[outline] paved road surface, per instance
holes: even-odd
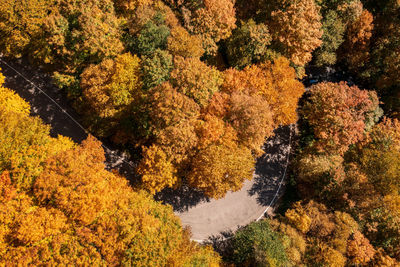
[[[276,130],[275,135],[266,142],[264,155],[258,160],[253,180],[245,182],[242,190],[233,193],[229,192],[225,198],[219,200],[207,199],[201,192],[185,187],[175,191],[171,190],[165,190],[155,198],[172,205],[176,214],[181,218],[183,225],[191,227],[194,240],[200,241],[227,231],[234,231],[239,226],[243,226],[260,217],[269,206],[274,198],[280,185],[281,179],[287,164],[287,158],[289,151],[289,142],[290,130],[288,126]],[[76,142],[80,142],[87,137],[86,132],[81,128],[45,95],[15,72],[14,68],[40,88],[60,105],[67,112],[76,120],[80,116],[72,109],[59,89],[51,85],[51,78],[36,68],[30,67],[28,63],[22,60],[16,61],[7,60],[8,67],[4,62],[0,61],[2,72],[6,77],[5,86],[15,91],[31,104],[32,109],[31,114],[40,116],[44,122],[52,126],[51,134],[55,136],[59,134],[70,137]],[[128,165],[126,157],[116,150],[112,150],[105,148],[108,169],[115,168],[127,176],[132,176],[133,170],[132,163]]]
[[[212,236],[216,236],[227,231],[235,231],[239,226],[243,226],[259,218],[272,203],[272,208],[268,209],[268,213],[272,211],[276,200],[275,196],[285,169],[287,165],[287,158],[289,150],[289,145],[290,127],[279,128],[275,132],[275,136],[269,139],[265,146],[265,153],[257,162],[255,172],[251,181],[246,181],[242,189],[237,192],[229,192],[225,198],[217,200],[201,199],[197,205],[176,210],[176,214],[181,218],[183,225],[190,225],[193,234],[192,239],[200,241],[205,240]],[[284,191],[278,191],[278,197]]]

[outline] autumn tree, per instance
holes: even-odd
[[[400,31],[399,29],[400,21],[396,20],[388,20],[381,18],[382,21],[375,21],[374,26],[375,38],[372,38],[373,42],[371,44],[370,60],[367,68],[360,76],[377,87],[377,90],[385,104],[383,107],[387,113],[398,118],[400,113],[400,81],[397,74],[400,68],[399,46],[400,40]]]
[[[304,262],[304,258],[307,247],[307,243],[303,235],[294,228],[287,224],[279,220],[275,219],[269,221],[272,229],[281,235],[281,239],[289,262],[294,266],[302,264]]]
[[[174,64],[175,67],[171,74],[171,84],[181,93],[189,97],[202,107],[206,106],[209,100],[215,92],[217,92],[223,81],[221,73],[214,67],[210,67],[197,58],[189,58],[175,57]]]
[[[186,29],[180,26],[179,26],[172,29],[167,41],[168,43],[168,50],[172,54],[177,56],[186,57],[201,57],[204,52],[201,41],[196,35],[190,35]]]
[[[273,39],[276,44],[277,50],[292,61],[296,65],[303,66],[310,61],[312,57],[311,53],[322,44],[321,38],[323,33],[322,29],[321,18],[318,7],[313,0],[297,0],[293,1],[282,1],[280,4],[279,9],[272,12],[270,20],[267,24],[271,33]]]
[[[25,101],[17,94],[13,91],[7,88],[3,87],[3,86],[5,78],[0,72],[0,98],[1,108],[2,112],[10,112],[23,114],[24,116],[28,116],[30,112],[30,105]]]
[[[268,104],[272,112],[275,126],[289,124],[295,122],[297,118],[296,110],[298,100],[304,91],[304,87],[296,78],[295,70],[289,66],[289,61],[282,57],[275,60],[274,63],[268,62],[262,64],[249,66],[240,71],[235,69],[229,69],[224,72],[225,75],[222,90],[230,95],[234,92],[242,92],[252,96],[257,95],[261,96]]]
[[[155,138],[154,142],[166,153],[168,159],[174,163],[178,164],[188,159],[192,152],[193,147],[197,144],[197,135],[195,131],[197,121],[200,115],[200,107],[190,98],[179,92],[168,83],[165,83],[153,89],[149,98],[150,106],[149,112],[150,118],[150,128]]]
[[[375,253],[375,250],[366,237],[361,232],[359,226],[352,216],[346,213],[337,211],[333,212],[329,211],[325,205],[312,201],[306,202],[297,202],[285,213],[285,217],[279,221],[281,222],[273,221],[274,229],[288,235],[297,242],[299,247],[302,244],[299,235],[305,237],[307,241],[304,255],[307,255],[302,263],[314,263],[324,264],[324,266],[345,266],[347,260],[354,264],[366,264],[371,261]],[[298,232],[294,232],[287,224],[292,225]]]
[[[80,72],[89,63],[99,63],[102,59],[115,56],[123,50],[123,45],[120,40],[121,36],[119,29],[119,22],[115,14],[113,4],[111,0],[104,1],[92,0],[77,1],[69,2],[71,1],[58,0],[56,6],[45,19],[43,38],[39,46],[40,50],[34,56],[43,62],[55,65],[58,69],[74,75],[76,72]]]
[[[274,127],[273,123],[272,114],[267,102],[260,96],[249,96],[242,93],[233,93],[229,99],[228,110],[226,117],[228,121],[238,133],[238,139],[240,143],[249,148],[257,155],[259,156],[263,154],[262,146],[264,146],[265,138],[272,135]]]
[[[0,5],[0,50],[6,55],[16,57],[22,56],[27,50],[31,50],[31,52],[35,53],[35,42],[42,37],[43,32],[42,28],[47,18],[47,14],[51,11],[54,0],[20,0],[16,1],[12,0],[4,0]]]
[[[191,99],[185,95],[179,92],[173,87],[168,83],[164,83],[159,86],[152,89],[150,99],[151,106],[150,111],[151,123],[153,128],[152,132],[153,131],[156,135],[158,131],[177,124],[182,121],[187,120],[196,119],[200,114],[200,109],[198,105]]]
[[[116,10],[121,13],[125,15],[133,12],[138,8],[142,6],[150,5],[154,2],[151,0],[113,0]]]
[[[47,158],[59,152],[73,147],[72,141],[68,138],[61,136],[52,139],[49,135],[50,127],[43,124],[40,118],[34,117],[28,117],[30,108],[29,104],[9,89],[0,86],[0,121],[1,125],[0,130],[0,173],[4,171],[8,171],[13,185],[16,189],[29,189],[34,181],[43,169]]]
[[[373,15],[366,10],[364,10],[359,18],[348,26],[346,34],[346,39],[343,45],[343,49],[345,54],[345,58],[348,63],[350,68],[354,70],[363,69],[369,60],[370,40],[372,36],[373,24]]]
[[[101,117],[105,118],[119,116],[117,115],[125,110],[132,102],[140,100],[142,96],[141,89],[141,80],[140,59],[136,56],[128,53],[118,56],[115,60],[107,59],[97,65],[90,65],[82,74],[82,78],[81,85],[84,95],[87,100],[90,107]]]
[[[368,263],[374,257],[375,251],[375,250],[368,240],[358,231],[353,234],[352,238],[348,243],[347,253],[350,258],[350,262],[353,264],[358,265],[364,265]]]
[[[253,63],[257,63],[262,61],[267,58],[269,53],[268,46],[271,42],[271,37],[268,28],[264,23],[256,24],[252,19],[246,22],[241,24],[241,26],[233,30],[231,37],[226,40],[226,52],[230,66],[242,68]]]
[[[190,18],[189,27],[192,33],[199,35],[201,42],[202,40],[203,47],[207,55],[215,55],[217,51],[217,42],[227,38],[231,35],[231,31],[236,28],[236,21],[234,3],[230,0],[204,0],[200,2],[200,7],[194,10],[192,7],[193,16]]]
[[[197,264],[218,266],[220,262],[219,256],[209,247],[201,247],[190,240],[188,231],[183,231],[179,220],[173,213],[172,208],[156,202],[144,191],[133,191],[127,180],[105,169],[104,161],[105,157],[100,142],[91,136],[78,146],[69,141],[63,143],[58,139],[51,138],[48,134],[49,129],[42,124],[39,119],[28,117],[25,111],[5,111],[2,103],[0,110],[1,127],[0,132],[1,146],[7,146],[0,150],[0,222],[2,226],[0,230],[0,264],[35,265],[100,265],[169,266],[187,266]],[[7,102],[20,101],[15,95],[10,94],[6,99],[5,107],[10,107]],[[18,167],[20,176],[16,171]]]
[[[189,184],[194,187],[201,189],[208,197],[219,198],[224,197],[227,191],[237,191],[241,189],[245,179],[252,179],[252,170],[254,166],[254,160],[249,149],[236,143],[236,132],[228,126],[225,130],[225,132],[221,139],[200,150],[192,159],[191,169],[187,177],[186,177]]]
[[[314,136],[316,140],[314,144],[319,151],[323,151],[340,154],[347,151],[349,145],[354,144],[364,138],[365,132],[372,125],[377,121],[382,114],[379,107],[379,102],[375,92],[362,90],[355,86],[348,86],[345,82],[339,83],[320,83],[313,86],[310,90],[310,96],[307,101],[302,110],[303,117],[307,120],[313,131]]]

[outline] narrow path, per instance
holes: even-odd
[[[237,192],[228,192],[225,198],[217,200],[205,198],[202,193],[190,188],[183,187],[178,190],[165,190],[154,198],[171,205],[176,213],[181,219],[183,225],[191,227],[193,239],[199,242],[228,231],[233,231],[238,228],[262,217],[266,211],[271,212],[273,207],[283,190],[279,190],[283,185],[290,152],[291,131],[289,126],[275,129],[275,135],[267,140],[264,148],[265,154],[258,159],[252,181],[245,181],[243,188]],[[5,60],[0,57],[0,66],[6,79],[5,86],[13,90],[30,103],[32,115],[41,117],[44,122],[52,126],[51,135],[56,136],[60,134],[71,138],[79,143],[87,137],[87,133],[75,120],[80,117],[72,108],[65,97],[58,88],[52,85],[51,78],[39,69],[31,67],[27,61],[21,60]],[[106,164],[109,169],[117,169],[128,178],[132,177],[134,166],[119,150],[109,149],[110,145],[105,146]]]

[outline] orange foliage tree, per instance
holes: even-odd
[[[280,2],[279,9],[272,12],[271,15],[271,19],[268,24],[272,37],[278,44],[277,46],[279,51],[285,56],[289,58],[295,65],[303,66],[310,61],[312,57],[311,53],[322,44],[321,38],[323,33],[322,29],[321,18],[319,12],[319,8],[313,0],[298,0],[292,1],[286,0]]]
[[[252,170],[255,163],[253,158],[249,149],[236,143],[235,130],[227,128],[221,139],[200,150],[192,159],[191,169],[187,177],[187,179],[190,185],[203,190],[206,195],[215,198],[220,198],[224,196],[228,190],[236,191],[242,188],[244,180],[252,178]]]
[[[346,39],[342,46],[342,50],[344,53],[345,60],[347,61],[351,69],[356,70],[362,68],[366,65],[369,60],[370,38],[371,40],[374,25],[373,24],[373,15],[366,10],[363,10],[362,14],[358,18],[357,20],[349,24],[347,27]]]
[[[263,154],[263,150],[261,148],[263,145],[267,136],[271,136],[273,132],[272,113],[267,102],[259,95],[251,96],[241,93],[233,93],[229,99],[227,116],[227,120],[238,133],[238,141],[253,151],[259,156]]]
[[[368,263],[374,257],[375,251],[375,250],[368,240],[358,231],[356,231],[353,235],[351,240],[348,243],[347,253],[350,258],[350,262],[353,264],[358,265],[364,265]]]
[[[304,91],[304,86],[296,78],[295,70],[289,66],[289,61],[281,56],[273,62],[275,63],[267,62],[262,64],[249,66],[240,71],[233,69],[229,69],[225,71],[225,78],[222,90],[230,94],[234,92],[242,92],[251,95],[258,95],[262,97],[269,106],[272,112],[274,121],[274,128],[279,125],[284,125],[292,123],[297,120],[296,110],[298,101]]]
[[[348,150],[349,145],[354,144],[364,138],[366,130],[378,119],[381,113],[377,96],[375,92],[362,90],[355,86],[349,86],[343,82],[338,83],[320,83],[311,87],[310,92],[310,96],[302,111],[309,124],[313,128],[313,133],[316,139],[315,146],[319,151],[324,151],[342,154]]]
[[[194,34],[198,34],[202,42],[207,55],[215,55],[217,51],[217,47],[216,43],[231,36],[231,32],[236,26],[236,22],[234,2],[230,0],[203,0],[200,8],[194,11],[193,16],[190,22],[190,26],[191,30]]]

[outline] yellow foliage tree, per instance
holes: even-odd
[[[180,92],[191,98],[202,107],[206,106],[209,100],[215,92],[217,92],[223,81],[222,75],[215,67],[211,67],[207,65],[198,58],[189,58],[175,57],[174,63],[176,68],[171,73],[171,82],[177,89]]]
[[[0,107],[3,112],[13,112],[23,114],[24,116],[28,116],[30,112],[30,107],[28,103],[24,101],[21,97],[11,90],[7,89],[8,88],[3,87],[5,77],[0,73],[0,103],[1,103]]]
[[[53,0],[5,0],[0,2],[0,49],[5,55],[16,57],[22,56],[26,49],[31,49],[35,47],[35,43],[42,34],[42,27],[54,2]]]
[[[311,60],[312,56],[312,52],[322,44],[321,38],[323,34],[322,28],[321,17],[319,13],[319,8],[314,0],[295,0],[293,1],[285,0],[280,2],[280,9],[276,10],[271,13],[271,20],[269,24],[269,28],[273,38],[280,45],[282,54],[287,57],[296,65],[303,66]]]
[[[42,170],[47,158],[60,152],[74,147],[74,143],[68,138],[60,136],[52,139],[49,135],[50,128],[41,121],[39,117],[28,117],[30,108],[29,104],[12,91],[0,86],[0,172],[7,170],[10,172],[11,178],[15,186],[19,189],[23,188],[26,189],[31,187],[32,183]]]
[[[151,146],[143,149],[143,157],[140,162],[138,166],[137,171],[142,177],[143,187],[147,190],[152,194],[156,193],[166,187],[173,187],[177,183],[178,179],[176,175],[176,171],[173,165],[167,158],[166,154],[160,147],[156,145]]]
[[[173,55],[185,57],[201,57],[205,51],[202,47],[201,41],[198,37],[194,35],[190,35],[183,27],[177,26],[171,30],[170,35],[168,38],[168,51]]]
[[[142,96],[141,89],[141,83],[140,60],[137,56],[126,53],[115,58],[115,60],[110,59],[106,59],[98,65],[91,65],[81,74],[81,85],[85,98],[87,99],[90,106],[99,116],[104,118],[116,116],[130,105],[133,101],[140,101]]]

